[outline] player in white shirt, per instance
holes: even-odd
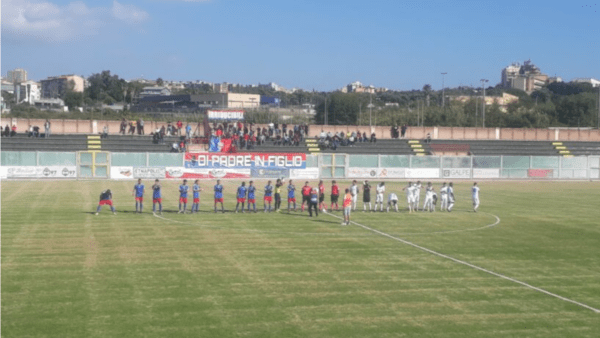
[[[435,191],[433,187],[431,182],[430,181],[427,185],[426,189],[425,200],[423,207],[423,211],[428,211],[432,212],[435,211],[435,205],[433,202],[433,197],[435,193]]]
[[[417,181],[416,185],[415,186],[415,206],[414,210],[417,211],[418,211],[418,207],[420,203],[420,198],[422,186],[421,181]]]
[[[453,184],[454,183],[450,182],[447,189],[448,193],[448,204],[447,211],[450,212],[451,212],[454,205],[455,200],[453,186]]]
[[[355,211],[356,209],[357,200],[359,192],[359,188],[356,180],[354,180],[352,185],[350,188],[350,193],[352,197],[352,210]]]
[[[387,211],[388,213],[390,209],[390,205],[394,207],[396,212],[399,212],[398,207],[398,198],[396,194],[394,193],[390,193],[388,197],[388,202]]]
[[[477,210],[479,206],[480,201],[479,200],[479,193],[480,189],[477,184],[476,182],[475,182],[472,188],[472,194],[473,206],[474,212],[477,212]]]
[[[443,211],[447,209],[448,203],[448,186],[447,188],[446,183],[445,181],[440,189],[441,201],[440,210]]]
[[[381,182],[376,188],[376,193],[375,212],[377,209],[377,204],[380,203],[380,211],[383,212],[384,193],[385,191],[385,182]]]
[[[408,186],[402,189],[406,192],[406,194],[408,207],[409,213],[413,213],[412,212],[415,206],[415,192],[416,188],[412,184],[412,182],[408,182]]]

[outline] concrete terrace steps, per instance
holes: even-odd
[[[23,134],[19,134],[14,137],[6,138],[2,138],[2,151],[79,151],[92,150],[122,152],[168,152],[170,149],[170,144],[179,140],[177,136],[165,137],[165,144],[154,144],[150,135],[138,136],[124,135],[111,135],[107,138],[103,139],[98,135],[65,134],[57,135],[52,135],[47,139],[42,137],[36,138],[34,137],[30,138]]]

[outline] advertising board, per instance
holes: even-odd
[[[4,167],[6,171],[6,178],[76,178],[77,176],[77,170],[76,166],[7,166],[9,167]]]
[[[347,178],[379,178],[383,179],[390,178],[405,178],[406,173],[405,168],[371,168],[349,167],[347,173]]]
[[[110,169],[110,178],[113,179],[132,179],[134,178],[133,173],[133,167],[129,166],[112,166]]]
[[[279,168],[271,169],[259,169],[253,168],[255,169],[251,169],[251,177],[254,178],[276,178],[289,177],[289,169],[283,169]]]
[[[208,110],[207,113],[209,119],[224,120],[243,120],[244,118],[244,111],[242,110]]]
[[[251,178],[251,169],[223,169],[219,168],[205,169],[194,169],[179,167],[166,167],[165,178],[170,179],[223,179],[246,178]]]
[[[443,174],[443,178],[456,178],[460,179],[463,178],[467,179],[471,177],[471,169],[459,168],[452,168],[448,169],[443,169],[442,174]]]
[[[243,169],[270,169],[277,168],[300,169],[306,168],[306,153],[185,153],[185,168],[192,168],[203,169],[214,168]]]
[[[440,176],[440,170],[436,168],[435,169],[431,168],[407,168],[406,170],[405,168],[406,174],[406,178],[416,179],[433,178],[439,178]]]
[[[154,179],[159,178],[157,179],[165,178],[166,176],[166,169],[163,167],[134,167],[133,170],[133,177],[137,179],[139,178],[144,179]]]
[[[500,169],[473,169],[473,178],[499,178],[500,176]]]
[[[319,172],[319,168],[308,168],[306,169],[290,169],[290,173],[289,177],[293,179],[318,179],[320,174]]]
[[[553,169],[529,169],[528,172],[528,177],[533,178],[552,178],[553,176]]]

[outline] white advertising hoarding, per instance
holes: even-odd
[[[2,175],[8,178],[77,178],[77,170],[76,166],[8,166],[3,168]]]
[[[134,178],[133,173],[133,167],[129,166],[112,166],[110,169],[110,175],[111,179],[132,179]]]
[[[452,168],[448,169],[443,169],[442,174],[443,174],[443,178],[454,178],[463,179],[461,178],[467,179],[471,177],[471,169],[467,168]]]
[[[405,178],[406,172],[406,168],[371,168],[349,167],[347,173],[347,178],[379,178],[383,179],[388,178],[394,178],[396,179],[401,178]]]
[[[290,169],[290,178],[295,179],[318,179],[320,174],[319,172],[319,168],[308,168],[304,169]]]
[[[207,112],[209,120],[210,119],[235,120],[243,120],[244,118],[244,111],[242,110],[208,110]]]
[[[157,179],[165,178],[166,173],[166,169],[163,167],[134,167],[133,170],[133,174],[134,178],[149,179],[154,179],[159,178]]]
[[[499,178],[500,176],[500,169],[473,169],[473,178]]]
[[[439,178],[440,176],[440,170],[436,168],[435,169],[431,168],[409,168],[405,169],[406,174],[406,178],[414,179],[435,178]]]

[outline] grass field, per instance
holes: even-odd
[[[201,214],[177,214],[177,182],[163,182],[164,218],[153,217],[147,192],[145,214],[133,214],[132,181],[3,181],[1,187],[2,209],[2,337],[472,337],[600,337],[600,314],[581,306],[402,243],[359,226],[340,226],[341,220],[327,213],[311,219],[304,213],[256,214],[212,213],[212,192],[202,193]],[[470,183],[456,183],[457,205],[454,213],[353,213],[353,221],[429,249],[512,278],[594,308],[600,308],[600,208],[598,202],[599,182],[481,182],[481,205],[479,214],[470,212]],[[98,217],[93,215],[101,189],[112,188],[118,215],[104,209]],[[238,182],[226,182],[226,209],[234,208],[233,194]],[[401,183],[387,183],[387,190],[402,196]],[[213,182],[203,182],[203,188],[210,190]]]

